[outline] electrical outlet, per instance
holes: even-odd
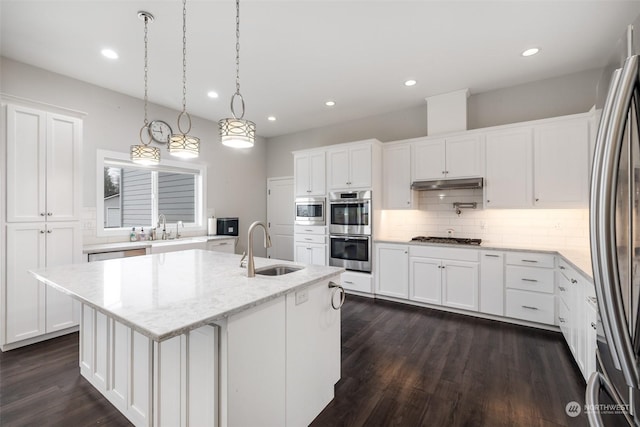
[[[308,292],[308,290],[304,289],[306,290],[302,290],[295,293],[295,305],[299,305],[308,301],[309,297]]]

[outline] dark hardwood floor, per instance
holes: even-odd
[[[565,405],[572,400],[584,405],[584,384],[560,334],[399,304],[349,296],[343,308],[342,329],[342,378],[336,386],[336,397],[314,421],[313,426],[582,426],[588,425],[585,417],[570,418],[565,413]],[[78,365],[78,333],[0,354],[0,426],[129,426],[129,422],[80,376]]]

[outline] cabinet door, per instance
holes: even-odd
[[[46,209],[47,221],[67,221],[80,219],[80,198],[82,193],[81,184],[82,180],[81,173],[81,152],[82,122],[78,119],[55,114],[47,114],[46,172]]]
[[[411,146],[407,144],[388,147],[383,147],[383,209],[411,209],[413,206],[413,190],[411,190],[411,175],[410,171],[411,159]]]
[[[294,245],[295,262],[305,264],[311,264],[311,251],[307,243],[295,242]]]
[[[446,139],[446,178],[453,178],[482,176],[482,156],[481,143],[478,135],[453,138]]]
[[[493,132],[486,135],[486,157],[485,208],[526,208],[532,206],[532,169],[531,165],[532,153],[532,131],[530,127],[512,129],[505,131]]]
[[[370,188],[372,184],[372,150],[371,145],[364,145],[351,148],[349,151],[350,176],[349,183],[349,188]]]
[[[46,179],[45,172],[46,150],[46,113],[29,108],[7,105],[7,222],[44,221],[46,214]],[[68,197],[61,193],[71,192],[71,188],[59,188],[60,197]]]
[[[308,157],[309,171],[309,190],[308,194],[314,196],[324,196],[326,192],[325,152],[317,152],[315,153],[310,153]]]
[[[45,286],[31,275],[27,270],[45,268],[45,223],[30,223],[28,224],[11,224],[7,226],[6,285],[6,299],[4,303],[5,310],[6,338],[7,343],[15,342],[40,335],[45,333]]]
[[[350,188],[348,182],[350,182],[349,175],[349,152],[347,148],[328,151],[328,174],[329,172],[328,181],[330,190],[337,190]]]
[[[81,233],[79,223],[61,223],[48,223],[46,230],[46,266],[50,267],[81,262],[82,249],[81,248]],[[48,333],[74,326],[78,323],[73,304],[73,298],[48,286],[46,288],[46,332]]]
[[[319,265],[326,266],[327,264],[327,246],[323,244],[310,244],[307,250],[310,255],[310,259],[309,264]]]
[[[437,259],[412,257],[410,258],[409,277],[410,292],[409,299],[417,301],[440,305],[442,304],[441,270],[442,266],[441,260]]]
[[[582,118],[555,122],[535,128],[534,155],[534,185],[535,207],[553,208],[586,207],[588,203],[589,169],[589,136],[587,119]]]
[[[504,254],[500,252],[483,252],[481,255],[480,270],[479,311],[485,313],[504,316],[504,290],[505,286],[504,273]]]
[[[478,311],[478,263],[444,260],[443,265],[442,285],[443,291],[443,305],[469,310]]]
[[[376,244],[376,274],[377,288],[376,292],[381,295],[407,299],[409,295],[408,270],[408,247],[400,245]]]
[[[414,143],[413,164],[413,180],[441,179],[445,177],[446,166],[445,161],[445,139],[440,140],[435,140],[418,142]]]
[[[331,307],[332,290],[326,280],[318,284],[290,293],[286,297],[286,422],[285,426],[307,426],[334,397],[334,387],[340,378],[340,311]],[[305,293],[308,299],[301,298]]]
[[[294,168],[295,190],[295,196],[309,196],[311,191],[310,186],[310,169],[309,154],[296,154],[294,157]]]

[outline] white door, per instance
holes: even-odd
[[[409,296],[411,300],[440,305],[442,304],[441,274],[442,262],[438,259],[415,257],[410,259],[410,273],[409,277],[410,287],[410,294]]]
[[[45,223],[27,223],[25,224],[7,224],[7,273],[5,311],[6,342],[10,343],[40,335],[45,333],[45,286],[31,275],[27,270],[45,268]]]
[[[294,181],[293,177],[283,177],[281,178],[269,178],[267,181],[268,188],[267,201],[267,219],[269,231],[271,237],[272,247],[267,249],[267,257],[271,258],[294,261],[294,245],[293,234],[295,214]]]

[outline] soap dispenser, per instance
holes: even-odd
[[[137,241],[136,230],[135,232],[135,227],[133,227],[130,234],[130,241],[133,242]]]

